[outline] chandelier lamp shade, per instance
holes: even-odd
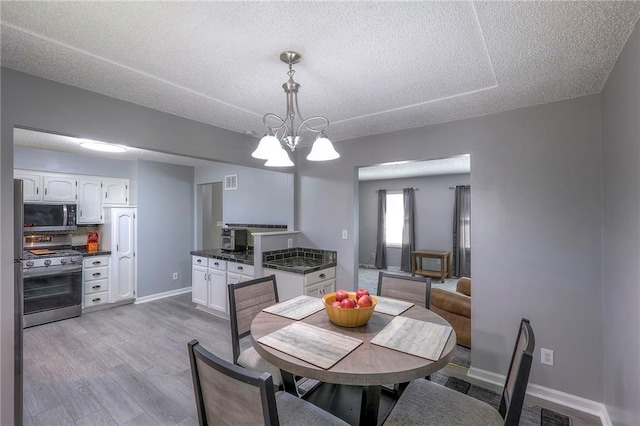
[[[266,160],[265,167],[289,167],[294,166],[284,146],[288,147],[291,152],[295,151],[303,137],[301,133],[316,135],[311,151],[307,157],[308,161],[326,161],[336,159],[340,156],[327,136],[326,131],[329,126],[329,120],[323,116],[314,116],[306,119],[301,115],[298,104],[298,91],[301,86],[293,79],[295,72],[292,66],[301,60],[301,56],[298,52],[290,51],[285,51],[280,54],[280,60],[288,64],[289,68],[287,74],[290,78],[282,86],[286,95],[286,113],[284,118],[272,113],[268,113],[263,116],[263,122],[267,130],[252,155],[254,158]]]

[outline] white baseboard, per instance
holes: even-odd
[[[599,417],[604,426],[613,426],[607,410],[606,406],[602,403],[542,386],[535,384],[529,383],[527,387],[527,394],[531,396],[555,403],[582,412]],[[507,376],[476,368],[471,367],[468,371],[467,375],[475,379],[503,387]]]
[[[188,293],[192,291],[192,286],[182,288],[161,293],[157,293],[152,295],[136,298],[134,304],[139,304],[148,302],[168,297],[175,296],[181,294]]]

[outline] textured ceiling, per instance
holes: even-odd
[[[300,105],[303,115],[326,115],[332,123],[328,135],[336,141],[455,120],[600,92],[640,13],[640,2],[1,2],[1,41],[3,66],[242,133],[250,130],[262,135],[262,115],[267,112],[283,114],[285,98],[280,86],[286,79],[286,66],[277,59],[280,51],[291,48],[304,54],[302,62],[296,65],[296,80],[301,84]]]
[[[53,151],[68,152],[105,158],[128,161],[139,160],[153,161],[194,167],[210,165],[216,163],[200,159],[151,151],[128,147],[126,152],[122,153],[109,153],[89,150],[80,146],[82,139],[67,136],[16,128],[14,130],[14,144],[20,146],[39,149],[45,149]]]

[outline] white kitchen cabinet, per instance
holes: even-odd
[[[137,241],[136,208],[132,207],[105,208],[105,222],[101,232],[101,237],[103,249],[111,251],[111,268],[110,303],[136,298],[137,278],[136,251]]]
[[[301,274],[268,268],[264,268],[264,275],[267,276],[272,274],[276,275],[276,281],[278,292],[279,300],[282,301],[288,300],[301,295],[307,295],[319,297],[330,292],[335,291],[335,266],[306,274]]]
[[[200,305],[207,306],[208,304],[208,269],[205,263],[205,266],[199,266],[194,264],[192,268],[192,301]]]
[[[23,201],[27,202],[42,201],[43,195],[43,178],[41,173],[19,170],[14,170],[14,178],[23,180]]]
[[[77,219],[77,224],[100,224],[104,222],[103,215],[102,181],[98,178],[82,178],[78,180],[78,196]]]
[[[208,277],[209,281],[208,308],[212,309],[224,314],[229,313],[227,308],[228,302],[226,276],[226,272],[223,270],[209,268],[209,273]]]
[[[228,318],[228,301],[227,278],[227,261],[218,259],[199,256],[192,256],[192,301],[200,306],[205,311],[224,318]]]
[[[129,197],[129,179],[109,178],[103,178],[102,182],[104,195],[104,205],[117,205],[124,206],[128,205]]]
[[[71,202],[75,203],[77,199],[77,180],[75,177],[71,177],[60,175],[43,175],[43,184],[44,188],[43,201],[56,202]]]
[[[254,278],[254,269],[253,265],[244,264],[235,262],[227,262],[227,284],[236,283],[242,282],[250,280]]]
[[[109,303],[109,271],[109,256],[91,256],[83,259],[83,291],[84,295],[83,302],[83,307],[88,308]]]

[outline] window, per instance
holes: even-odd
[[[402,192],[397,193],[387,193],[386,200],[386,246],[397,247],[402,246],[402,238],[404,215],[404,205]]]

